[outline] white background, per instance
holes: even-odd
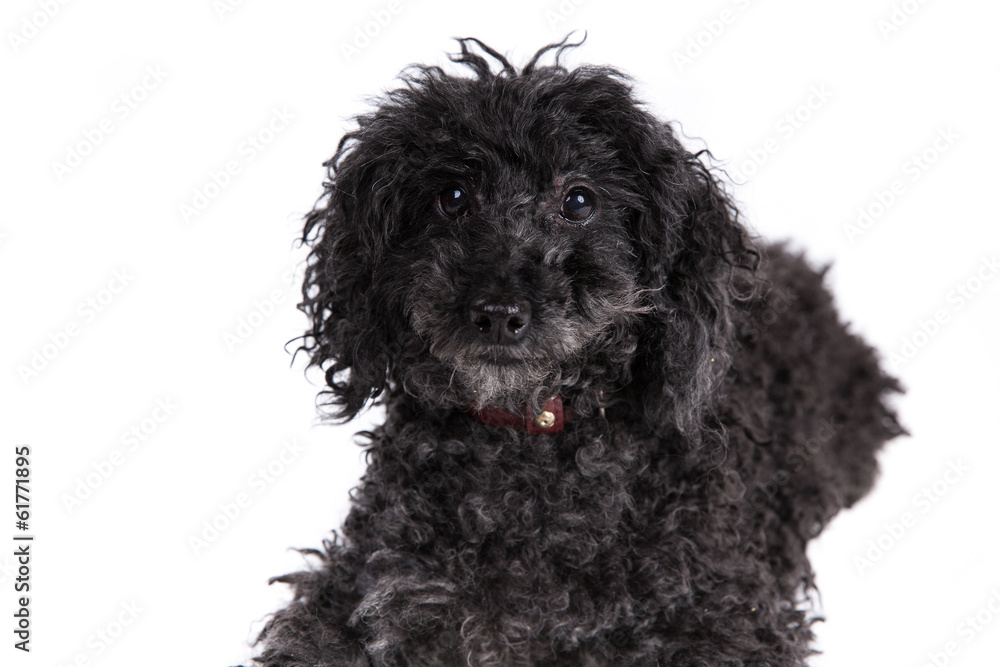
[[[750,179],[735,190],[751,225],[769,239],[789,239],[818,263],[833,261],[829,281],[845,318],[890,360],[910,392],[897,403],[912,437],[896,440],[882,456],[883,473],[874,493],[835,521],[811,550],[828,622],[817,625],[817,666],[866,665],[993,665],[1000,650],[1000,587],[1000,559],[997,324],[1000,281],[983,262],[1000,253],[996,197],[1000,5],[979,1],[907,3],[901,15],[890,0],[806,3],[789,0],[657,4],[619,1],[486,3],[418,1],[337,3],[245,1],[229,11],[211,0],[147,3],[101,0],[63,5],[7,0],[1,13],[0,331],[0,485],[12,486],[15,444],[32,447],[32,654],[13,650],[13,489],[0,490],[0,632],[3,665],[230,665],[246,659],[262,619],[288,599],[285,588],[266,579],[301,567],[301,557],[287,547],[316,547],[346,513],[347,493],[363,471],[351,435],[378,414],[339,429],[315,424],[315,391],[282,347],[304,329],[293,271],[304,255],[292,242],[319,191],[325,161],[368,97],[392,86],[399,70],[411,62],[445,63],[454,36],[477,36],[522,64],[536,48],[583,28],[589,39],[567,61],[616,65],[635,77],[639,94],[661,118],[680,121],[687,135],[703,139],[723,166]],[[245,492],[250,504],[197,553],[189,541]],[[879,213],[859,236],[847,233],[861,207]],[[205,209],[186,220],[180,211],[208,189]],[[210,185],[231,160],[240,168],[221,189]],[[243,319],[255,322],[244,342],[227,346]],[[72,150],[87,154],[68,172],[58,167]],[[121,439],[132,428],[146,429],[142,442]],[[302,450],[275,463],[289,440]],[[914,171],[913,157],[925,153],[934,162]],[[276,110],[293,118],[268,131]],[[155,410],[158,399],[178,406],[168,415]],[[979,611],[985,626],[960,625]],[[928,487],[935,502],[915,498]],[[244,142],[260,135],[259,151]]]

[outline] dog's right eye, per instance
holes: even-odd
[[[439,193],[438,198],[439,204],[443,213],[449,217],[453,218],[457,218],[463,215],[468,211],[469,205],[469,198],[467,193],[462,186],[455,184],[449,184]]]
[[[563,202],[561,213],[562,217],[568,221],[578,223],[587,221],[593,214],[596,207],[596,197],[588,188],[582,187],[574,187],[567,194]]]

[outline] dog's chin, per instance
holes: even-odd
[[[543,400],[555,392],[561,375],[559,365],[555,360],[541,357],[519,358],[512,356],[491,354],[454,360],[455,382],[460,386],[470,405],[477,408],[492,406],[513,408],[532,401]]]

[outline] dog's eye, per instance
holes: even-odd
[[[591,217],[596,207],[596,195],[589,189],[582,187],[574,187],[567,194],[563,202],[561,213],[562,217],[571,222],[581,222],[585,221]]]
[[[463,215],[468,211],[469,205],[469,198],[467,193],[462,186],[453,183],[445,187],[438,195],[438,200],[442,211],[448,216],[453,218],[457,218]]]

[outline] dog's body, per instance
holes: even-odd
[[[459,60],[476,70],[476,78],[453,77],[436,68],[423,68],[348,135],[332,161],[328,194],[307,220],[305,239],[313,246],[302,308],[314,321],[303,347],[327,373],[332,404],[348,419],[374,397],[386,404],[387,422],[369,435],[368,469],[339,538],[327,544],[320,568],[279,578],[296,586],[296,601],[268,622],[259,661],[267,665],[803,665],[809,651],[811,617],[802,604],[813,583],[805,546],[837,512],[863,496],[874,482],[877,449],[901,430],[883,400],[897,385],[879,369],[874,352],[839,322],[820,275],[780,246],[763,247],[748,236],[715,177],[660,124],[637,106],[620,74],[604,68],[535,67],[545,48],[521,71],[480,43],[505,69],[498,75],[463,42]]]

